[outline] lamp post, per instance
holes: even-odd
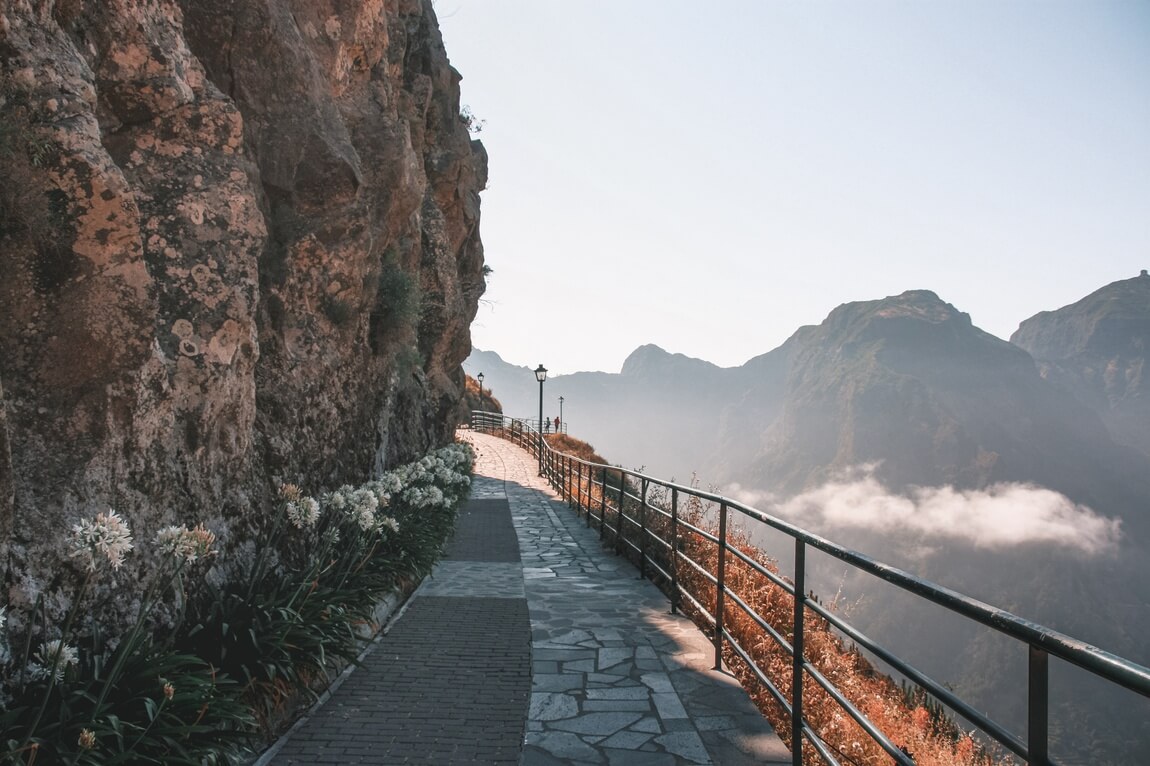
[[[482,402],[483,390],[484,372],[479,372],[477,376],[477,380],[479,387],[479,396],[480,402]]]
[[[539,384],[539,409],[538,432],[538,441],[539,475],[543,476],[543,448],[544,444],[543,437],[543,385],[547,375],[547,370],[541,363],[534,372]]]
[[[559,429],[557,429],[557,433],[565,425],[565,421],[563,417],[563,407],[564,397],[559,395],[558,402],[559,400],[560,410],[559,420],[560,424]]]

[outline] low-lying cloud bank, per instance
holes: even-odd
[[[902,532],[934,538],[960,540],[985,549],[999,549],[1026,544],[1046,544],[1075,549],[1091,555],[1114,551],[1122,536],[1120,520],[1107,518],[1057,492],[1033,485],[1017,483],[998,483],[983,490],[961,490],[950,487],[914,487],[906,495],[895,494],[873,476],[875,466],[861,466],[820,487],[782,501],[766,493],[744,490],[736,484],[731,489],[731,497],[801,526],[823,530],[857,528],[887,534]]]

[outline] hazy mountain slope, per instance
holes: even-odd
[[[791,361],[781,414],[765,428],[764,449],[744,475],[743,483],[784,495],[818,485],[846,467],[877,463],[876,475],[891,487],[947,484],[975,489],[1002,481],[1033,482],[1062,492],[1075,500],[1116,515],[1127,511],[1150,491],[1145,478],[1146,460],[1113,442],[1095,413],[1042,379],[1028,353],[973,326],[970,318],[928,291],[910,291],[894,297],[840,306],[818,327],[809,332]],[[768,384],[763,399],[776,396]]]
[[[692,471],[699,469],[705,456],[717,454],[720,432],[717,426],[721,410],[744,389],[734,370],[678,354],[671,354],[652,344],[636,349],[625,361],[619,373],[585,372],[549,377],[544,386],[544,416],[551,420],[559,414],[558,396],[564,396],[563,415],[572,433],[596,445],[610,445],[609,458],[628,467],[643,467],[659,475],[689,480]],[[531,368],[507,364],[495,352],[475,350],[463,366],[469,374],[485,373],[485,383],[504,404],[505,413],[513,417],[538,418],[539,387]]]
[[[1077,302],[1054,311],[1042,312],[1022,322],[1010,341],[1028,351],[1038,362],[1044,377],[1073,394],[1097,412],[1115,440],[1150,455],[1150,375],[1143,375],[1150,342],[1150,275],[1145,271],[1138,277],[1111,283]]]
[[[764,449],[767,427],[779,417],[785,404],[788,377],[794,360],[817,328],[805,326],[796,331],[784,344],[771,351],[753,358],[740,367],[732,370],[729,385],[735,396],[723,406],[719,414],[718,426],[720,434],[716,451],[700,456],[699,471],[707,482],[743,483],[754,460]]]

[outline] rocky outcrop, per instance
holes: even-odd
[[[204,519],[226,536],[264,508],[275,483],[291,480],[313,489],[358,479],[448,440],[459,414],[471,321],[484,288],[478,193],[486,184],[486,155],[459,117],[459,75],[448,63],[430,0],[373,0],[352,4],[321,0],[106,0],[0,0],[0,196],[0,540],[15,594],[38,575],[39,552],[76,518],[113,506],[143,537],[160,525]]]
[[[1098,413],[1117,442],[1136,448],[1150,457],[1150,376],[1143,374],[1150,347],[1150,275],[1144,269],[1139,277],[1111,283],[1077,302],[1054,311],[1042,312],[1022,322],[1010,341],[1027,350],[1038,362],[1044,377],[1070,392]]]

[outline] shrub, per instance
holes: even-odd
[[[185,572],[213,554],[214,535],[201,527],[191,530],[175,527],[162,530],[154,542],[163,552],[162,562],[145,588],[135,621],[126,634],[113,642],[96,627],[77,629],[82,612],[91,606],[90,593],[97,580],[119,567],[135,545],[129,528],[114,511],[75,524],[68,540],[70,557],[78,562],[81,571],[69,573],[71,605],[60,629],[44,624],[44,592],[22,626],[22,650],[14,657],[0,623],[0,654],[8,659],[9,674],[0,699],[0,762],[11,763],[174,763],[229,762],[241,753],[248,716],[236,698],[234,685],[219,677],[203,659],[176,651],[170,640],[160,640],[152,633],[151,617],[168,592],[183,593]]]
[[[455,507],[467,495],[472,455],[467,447],[451,446],[358,487],[345,486],[316,498],[306,496],[294,485],[281,486],[279,510],[256,535],[261,547],[239,578],[213,589],[196,615],[195,625],[184,640],[190,651],[200,646],[207,659],[243,684],[244,698],[252,705],[260,725],[267,731],[289,712],[298,693],[311,694],[347,663],[353,662],[371,632],[375,604],[401,582],[415,580],[430,570],[454,521]]]
[[[300,693],[308,693],[340,664],[352,661],[371,632],[374,604],[400,581],[419,577],[431,568],[454,521],[455,507],[468,494],[473,456],[467,445],[453,445],[359,487],[344,486],[315,500],[289,484],[281,489],[278,510],[260,531],[258,551],[224,583],[201,577],[204,563],[215,559],[214,534],[203,528],[168,527],[154,538],[163,560],[144,587],[134,624],[122,635],[113,637],[82,618],[97,581],[119,567],[137,545],[126,523],[113,511],[76,524],[69,539],[69,558],[78,566],[60,591],[41,592],[36,605],[11,626],[5,606],[0,611],[0,764],[102,763],[211,764],[240,762],[258,725],[267,728]],[[45,602],[69,597],[71,606],[60,627],[47,625]],[[156,630],[160,604],[175,615],[161,632]]]
[[[422,299],[420,287],[417,278],[402,268],[394,250],[388,250],[384,257],[379,279],[375,316],[380,320],[381,329],[387,332],[395,332],[402,328],[413,326],[420,318]]]

